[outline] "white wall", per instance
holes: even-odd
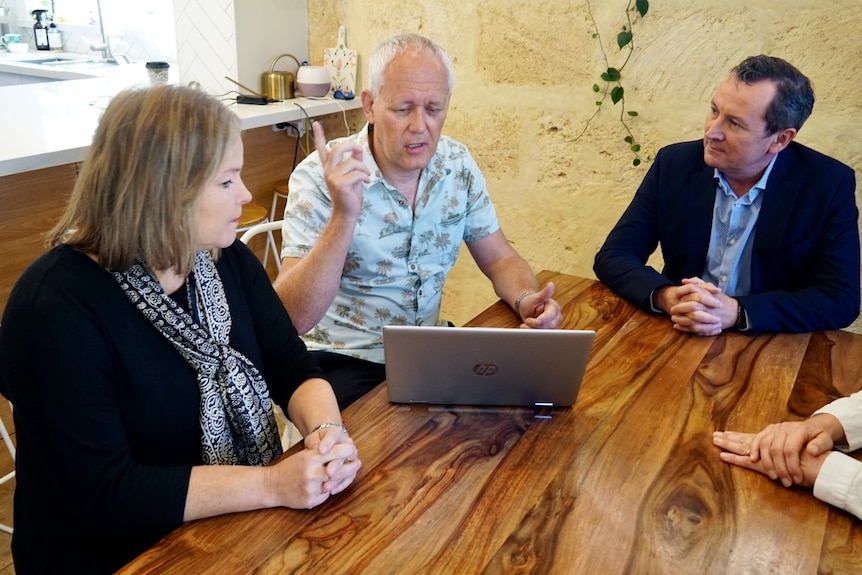
[[[267,71],[274,58],[283,53],[292,53],[301,61],[307,57],[308,44],[306,0],[174,0],[178,63],[181,82],[197,81],[209,93],[224,94],[234,91],[246,92],[224,78],[229,76],[255,91],[261,91],[261,75]],[[289,59],[282,59],[276,69],[293,70],[296,65]]]
[[[308,59],[308,26],[306,0],[235,0],[237,40],[237,57],[239,80],[248,87],[261,91],[261,75],[268,71],[274,59],[281,54],[290,53],[301,62]],[[274,69],[296,72],[297,65],[291,58],[281,58]]]

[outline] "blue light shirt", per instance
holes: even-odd
[[[383,363],[382,331],[383,325],[439,325],[443,285],[458,256],[462,241],[473,242],[484,238],[499,230],[499,224],[481,172],[465,146],[442,135],[435,153],[420,175],[415,206],[411,206],[401,193],[384,180],[368,145],[368,125],[360,133],[348,137],[363,148],[363,161],[370,171],[370,183],[364,184],[362,208],[344,266],[337,295],[320,323],[303,337],[309,349],[333,351],[379,363]],[[332,203],[318,155],[315,151],[295,169],[290,178],[288,199],[284,217],[282,257],[304,257],[310,250],[332,215]],[[329,148],[339,143],[340,139],[329,143]]]
[[[759,181],[742,197],[738,198],[719,170],[715,169],[715,177],[717,182],[711,233],[706,264],[701,278],[717,286],[728,296],[748,295],[751,290],[751,259],[755,233],[755,229],[768,179],[775,161],[774,156]]]

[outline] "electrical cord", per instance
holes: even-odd
[[[346,131],[346,136],[344,137],[348,137],[352,134],[347,120],[346,114],[346,110],[342,103],[338,99],[334,98],[326,97],[307,97],[307,99],[321,101],[329,101],[337,105],[342,112],[343,120]],[[295,105],[300,106],[296,102]]]
[[[238,91],[234,90],[229,91],[218,95],[212,96],[223,102],[227,101],[231,103],[228,105],[235,105],[237,96],[242,95]]]
[[[298,103],[294,101],[294,105],[298,107],[301,110],[305,117],[305,126],[306,146],[304,152],[308,155],[310,149],[311,151],[311,146],[309,134],[311,132],[311,128],[313,121],[305,109]]]
[[[300,142],[301,138],[301,135],[298,129],[292,124],[288,124],[285,133],[285,137],[293,137],[295,141],[295,144],[293,162],[291,173],[295,169],[298,162],[298,152],[301,148],[304,156],[304,157],[308,155],[307,152]],[[288,133],[290,132],[294,132],[295,136]]]
[[[322,98],[307,98],[314,100],[323,100],[330,101],[336,104],[342,113],[342,117],[346,132],[345,138],[351,136],[351,132],[346,114],[346,109],[341,102],[333,98]],[[294,102],[294,105],[298,107],[303,113],[305,117],[306,137],[306,146],[307,150],[311,150],[311,143],[309,139],[309,133],[311,130],[311,126],[314,122],[305,109],[298,102]],[[307,156],[308,151],[304,150]]]
[[[346,114],[346,110],[342,104],[337,99],[333,99],[333,101],[340,109],[342,113],[344,125],[346,130],[346,137],[349,137],[351,134],[350,128],[348,123]]]
[[[293,162],[291,172],[296,168],[298,157],[298,151],[300,147],[299,143],[300,139],[298,132],[295,140],[295,144]],[[303,148],[304,157],[308,155]]]

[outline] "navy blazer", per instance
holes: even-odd
[[[845,327],[858,316],[860,300],[860,247],[855,198],[855,176],[853,170],[840,162],[795,142],[779,153],[769,177],[755,231],[751,267],[751,295],[738,297],[747,312],[752,332],[802,332]],[[650,294],[661,285],[679,285],[683,278],[703,275],[708,250],[716,190],[714,170],[703,161],[703,141],[699,140],[671,145],[660,150],[632,201],[595,257],[594,270],[598,278],[615,292],[644,309],[650,310]],[[665,265],[661,273],[645,264],[658,245]]]

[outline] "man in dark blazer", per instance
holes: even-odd
[[[790,64],[778,58],[757,55],[744,60],[717,89],[706,121],[703,140],[671,145],[660,150],[637,193],[595,257],[594,270],[598,278],[616,292],[645,310],[668,314],[677,330],[711,336],[731,327],[748,333],[773,332],[802,332],[845,327],[858,316],[860,300],[860,249],[855,198],[855,174],[848,166],[793,141],[813,107],[814,95],[809,80]],[[658,245],[665,265],[661,273],[645,264]]]

